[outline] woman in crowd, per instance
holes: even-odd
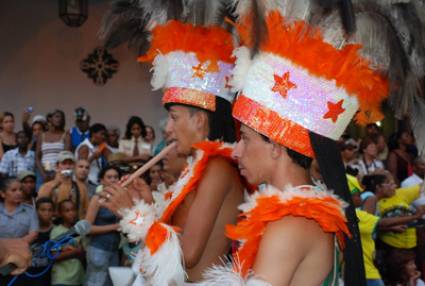
[[[15,131],[14,133],[15,123],[15,119],[13,114],[9,112],[4,112],[1,123],[2,129],[0,133],[0,160],[1,160],[4,153],[8,151],[17,147],[16,136]]]
[[[70,150],[70,143],[65,131],[65,115],[63,111],[59,110],[55,110],[50,114],[49,119],[49,129],[37,140],[36,159],[36,165],[44,181],[45,182],[51,180],[54,176],[54,172],[59,152],[66,150]]]
[[[150,144],[151,151],[151,155],[152,154],[154,150],[153,150],[155,146],[155,141],[156,137],[154,128],[152,126],[146,125],[145,130],[146,130],[146,134],[144,138],[146,142],[146,143]]]
[[[410,147],[413,143],[413,137],[410,131],[405,130],[401,130],[395,134],[389,144],[390,151],[387,162],[387,168],[393,176],[395,181],[398,185],[405,179],[410,176],[413,172],[413,155],[410,151]]]
[[[21,187],[19,181],[15,178],[7,178],[5,179],[0,179],[0,239],[7,238],[21,238],[30,244],[37,238],[38,225],[38,221],[35,210],[32,206],[22,203],[22,192],[20,188]],[[8,285],[9,281],[14,278],[11,276],[0,276],[0,285]],[[18,279],[13,286],[20,285],[28,285],[22,280],[22,284]]]
[[[361,178],[366,175],[373,173],[376,171],[384,170],[384,165],[381,161],[377,159],[378,151],[376,142],[370,137],[365,137],[367,138],[363,139],[360,145],[360,149],[361,155],[355,164],[351,165],[352,168],[358,170],[358,177]]]
[[[120,140],[119,145],[119,151],[127,155],[127,157],[124,161],[131,163],[136,163],[142,161],[146,161],[150,156],[151,150],[151,146],[144,140],[146,133],[145,125],[141,118],[136,116],[132,116],[129,120],[127,124],[124,139]]]
[[[120,233],[118,232],[119,224],[119,218],[107,209],[99,206],[99,196],[94,195],[91,200],[88,209],[86,218],[92,225],[90,233],[90,242],[87,251],[87,265],[86,286],[93,286],[97,285],[112,286],[110,278],[108,274],[108,268],[111,266],[119,266],[119,258],[118,251],[120,240]],[[106,187],[118,182],[121,176],[119,168],[112,166],[107,166],[99,172],[99,179],[102,186]]]

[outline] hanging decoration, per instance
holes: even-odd
[[[87,20],[88,16],[88,0],[59,0],[59,16],[64,22],[67,26],[72,27],[79,27]]]

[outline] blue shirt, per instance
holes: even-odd
[[[35,155],[34,151],[30,150],[29,149],[25,155],[23,155],[19,152],[19,148],[15,148],[6,152],[1,160],[0,165],[0,172],[8,176],[17,177],[18,174],[23,171],[30,171],[34,172],[35,168]]]
[[[8,213],[3,203],[0,203],[0,238],[20,238],[26,236],[30,232],[34,231],[38,231],[39,227],[38,218],[36,212],[32,206],[24,203],[22,203],[17,207],[13,213]]]
[[[75,150],[84,140],[89,138],[89,130],[82,132],[76,127],[72,127],[70,131],[71,139],[71,145],[73,150]]]

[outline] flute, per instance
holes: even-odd
[[[172,142],[171,144],[167,146],[158,154],[137,170],[132,174],[131,174],[129,178],[123,182],[121,186],[124,187],[128,186],[135,178],[139,177],[152,167],[169,153],[176,146],[176,142]]]

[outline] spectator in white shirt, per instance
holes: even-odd
[[[384,170],[384,165],[381,161],[377,159],[378,151],[376,143],[372,138],[368,137],[364,138],[360,145],[360,149],[361,155],[355,164],[349,165],[354,169],[358,169],[358,176],[360,179],[364,176],[375,172],[380,170]]]
[[[413,174],[409,177],[402,181],[401,186],[402,188],[416,185],[421,184],[424,182],[425,170],[425,163],[424,159],[417,157],[414,161],[413,170]],[[420,197],[414,201],[412,203],[413,206],[417,208],[417,207],[425,205],[425,194],[421,193]]]
[[[413,167],[413,173],[412,175],[401,182],[401,187],[407,187],[415,185],[420,184],[424,181],[425,171],[425,160],[419,157],[415,159]]]
[[[15,177],[22,171],[34,171],[35,163],[35,154],[33,150],[29,150],[29,143],[30,139],[28,135],[23,131],[19,131],[17,134],[17,141],[18,147],[14,149],[7,151],[4,155],[0,163],[0,174],[4,176]]]

